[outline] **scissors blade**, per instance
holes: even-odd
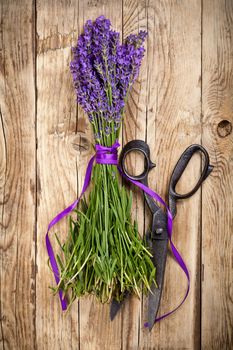
[[[149,292],[148,303],[148,325],[150,332],[153,327],[156,319],[160,303],[162,292],[163,286],[164,276],[166,261],[168,242],[168,238],[160,239],[159,238],[152,240],[152,252],[153,256],[152,260],[154,265],[156,268],[156,279],[157,285],[153,283],[151,287],[151,292]]]
[[[119,311],[124,303],[126,298],[128,297],[128,293],[126,293],[123,300],[119,302],[115,299],[112,300],[110,308],[110,317],[111,321],[113,321]]]
[[[123,301],[119,302],[114,299],[113,299],[111,303],[110,310],[110,318],[112,322],[120,309],[122,305]]]

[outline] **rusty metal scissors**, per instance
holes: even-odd
[[[189,198],[198,190],[203,182],[213,170],[213,166],[209,164],[209,156],[205,148],[197,144],[193,144],[185,150],[179,159],[172,173],[169,184],[168,191],[168,206],[173,218],[175,217],[177,210],[176,205],[177,200]],[[157,286],[153,284],[149,293],[148,308],[148,326],[150,331],[155,323],[159,307],[162,293],[165,269],[168,245],[167,215],[156,203],[153,198],[144,191],[144,196],[148,206],[152,214],[152,226],[146,233],[146,240],[151,250],[153,263],[156,268],[156,278]],[[138,181],[148,186],[148,175],[150,171],[155,165],[150,158],[150,150],[148,144],[141,140],[132,140],[126,144],[123,148],[119,158],[119,164],[122,171],[128,178]],[[199,179],[196,184],[190,192],[183,194],[176,193],[176,186],[193,155],[198,152],[201,152],[204,157],[204,163],[202,172]],[[144,157],[144,171],[139,175],[133,175],[128,173],[126,166],[126,156],[133,151],[137,151],[142,153]],[[111,320],[113,320],[120,309],[124,301],[120,302],[113,300],[111,304],[110,313]],[[129,296],[126,294],[125,299]]]

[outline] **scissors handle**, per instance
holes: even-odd
[[[209,156],[207,150],[202,146],[197,144],[193,144],[188,147],[183,153],[179,159],[172,173],[169,185],[169,207],[173,217],[176,215],[176,200],[181,199],[185,199],[191,197],[200,187],[203,182],[209,175],[213,169],[213,166],[209,164]],[[200,177],[193,189],[187,193],[181,194],[177,193],[175,188],[182,175],[193,155],[198,152],[201,152],[204,156],[204,164],[202,172]]]
[[[150,150],[148,144],[146,143],[142,140],[132,140],[127,143],[123,148],[119,158],[119,161],[121,168],[125,174],[126,175],[131,179],[139,181],[144,181],[147,177],[149,172],[155,165],[150,159]],[[142,153],[144,157],[144,169],[142,173],[138,175],[133,175],[128,172],[126,168],[126,156],[133,151],[137,151]]]
[[[147,186],[148,186],[148,174],[150,170],[156,166],[151,160],[150,157],[150,149],[147,143],[146,143],[142,140],[136,140],[138,139],[130,141],[123,147],[119,159],[119,164],[124,174],[129,178],[140,182]],[[144,169],[142,173],[138,175],[135,175],[131,174],[127,171],[126,164],[126,159],[127,155],[131,152],[135,152],[136,151],[140,152],[143,154],[144,158]],[[144,196],[149,207],[151,212],[155,213],[159,208],[155,202],[148,194],[144,192]]]

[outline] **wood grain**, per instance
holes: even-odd
[[[199,0],[194,2],[192,8],[185,2],[179,2],[171,3],[167,1],[156,2],[150,1],[147,6],[148,32],[147,62],[148,66],[147,100],[147,141],[151,148],[151,153],[157,166],[150,178],[150,186],[166,198],[169,176],[180,155],[189,144],[199,142],[201,137],[200,120],[200,104],[201,90],[199,82],[201,71],[201,47],[200,22],[201,8]],[[200,202],[200,191],[190,200],[180,203],[174,227],[174,241],[188,265],[191,277],[192,288],[189,298],[183,307],[174,315],[155,326],[151,333],[141,327],[140,345],[142,349],[158,348],[172,349],[185,348],[193,348],[198,340],[199,301],[196,297],[198,292],[199,282],[198,274],[199,268]],[[185,291],[186,285],[185,278],[173,259],[169,256],[167,261],[165,285],[160,312],[162,314],[176,307]],[[192,186],[200,173],[200,160],[196,157],[190,165],[178,189],[183,192]],[[146,320],[147,306],[145,302],[143,313],[143,321]]]
[[[233,1],[210,1],[206,0],[203,4],[203,42],[202,46],[203,54],[202,78],[203,82],[203,144],[208,148],[212,160],[215,166],[213,174],[203,188],[202,199],[202,220],[203,232],[202,258],[203,270],[202,293],[202,349],[231,349],[233,342],[232,334],[233,324],[232,285],[233,278],[232,267],[232,257],[233,207],[233,135],[232,131],[233,113]]]
[[[58,0],[12,1],[2,0],[0,10],[0,125],[0,349],[111,349],[115,350],[158,349],[231,349],[233,344],[232,269],[233,187],[232,183],[233,165],[233,33],[233,4],[231,0],[156,1],[152,0]],[[174,226],[174,242],[187,263],[191,278],[191,291],[187,301],[179,311],[155,326],[151,333],[143,327],[147,317],[147,299],[144,295],[140,301],[132,296],[112,323],[109,318],[109,305],[100,305],[92,296],[75,302],[67,314],[62,313],[58,296],[54,297],[47,286],[56,284],[47,264],[47,253],[45,245],[45,233],[50,220],[73,201],[81,190],[88,160],[93,153],[93,138],[87,117],[77,104],[69,67],[71,50],[87,19],[93,19],[102,14],[109,17],[114,27],[125,37],[142,29],[147,30],[146,52],[139,76],[130,95],[120,141],[122,145],[134,138],[146,140],[151,150],[151,158],[157,165],[149,177],[150,187],[166,198],[169,178],[176,162],[186,147],[192,143],[202,143],[209,152],[214,171],[202,187],[191,199],[178,202],[178,212]],[[185,277],[169,253],[160,315],[179,304],[186,287]],[[133,191],[134,200],[132,214],[139,224],[139,230],[142,236],[150,223],[150,214],[144,202],[142,193],[133,186],[129,186]],[[198,178],[201,168],[200,156],[195,156],[176,189],[181,192],[189,190]],[[67,220],[62,220],[51,233],[51,240],[56,248],[53,232],[58,232],[62,241],[66,238]],[[142,169],[142,161],[135,153],[129,159],[129,171]]]
[[[77,191],[77,152],[75,144],[79,142],[79,138],[76,132],[77,125],[76,104],[72,80],[69,68],[71,57],[71,45],[75,43],[77,37],[78,5],[76,1],[71,1],[68,6],[67,1],[49,2],[41,0],[37,2],[37,138],[38,142],[37,161],[38,196],[37,209],[38,214],[37,227],[37,263],[38,271],[37,275],[36,308],[37,345],[39,349],[79,349],[79,333],[78,304],[74,304],[69,314],[62,313],[58,295],[54,297],[48,287],[55,285],[54,277],[47,265],[47,252],[45,246],[45,235],[48,224],[57,213],[61,211],[75,200]],[[62,242],[65,238],[67,233],[67,220],[62,220],[50,234],[53,245],[57,248],[53,233],[57,231]]]
[[[122,129],[123,133],[123,145],[133,139],[140,139],[145,140],[146,131],[147,101],[146,89],[147,83],[147,55],[145,54],[140,71],[139,76],[135,82],[131,91],[126,109],[124,121]],[[141,308],[142,300],[140,300],[135,296],[130,296],[125,303],[121,311],[122,313],[122,322],[123,326],[122,333],[122,349],[137,349],[140,341],[141,315]],[[137,2],[129,0],[125,0],[123,3],[123,26],[122,30],[124,39],[130,34],[137,33],[141,30],[147,30],[147,26],[146,9],[142,2]],[[144,233],[145,209],[144,200],[141,191],[133,185],[127,184],[128,188],[133,191],[133,196],[132,219],[137,220],[138,224],[139,232],[142,237]],[[128,171],[132,174],[138,174],[142,172],[144,165],[144,159],[136,153],[131,153],[127,160]],[[145,45],[145,50],[147,47],[147,39]]]
[[[35,110],[34,37],[34,8],[31,1],[3,1],[1,5],[0,70],[0,192],[0,349],[33,349],[35,345],[35,217],[36,180],[35,163]]]

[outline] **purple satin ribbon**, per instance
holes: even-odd
[[[57,285],[60,281],[60,276],[59,269],[57,264],[52,246],[48,234],[51,228],[58,222],[67,215],[76,207],[80,200],[90,183],[91,179],[92,170],[94,161],[99,164],[112,164],[117,166],[117,168],[121,175],[138,187],[164,206],[167,212],[167,226],[169,239],[172,252],[175,259],[181,268],[184,272],[187,278],[188,284],[187,289],[185,295],[183,299],[177,307],[173,310],[157,318],[154,322],[157,322],[163,319],[173,313],[183,304],[187,297],[189,292],[190,286],[190,278],[188,270],[186,265],[180,254],[176,248],[172,241],[172,234],[173,222],[172,215],[168,207],[162,198],[155,192],[149,188],[145,185],[138,181],[131,179],[124,174],[118,164],[117,149],[120,145],[117,139],[114,144],[110,147],[106,147],[101,145],[95,145],[96,153],[89,161],[86,171],[83,187],[80,195],[71,205],[61,212],[49,223],[46,235],[46,245],[50,262],[54,275]],[[66,300],[63,296],[62,289],[59,290],[59,295],[62,308],[63,311],[67,309],[67,304]],[[145,327],[149,327],[147,323],[144,323]]]

